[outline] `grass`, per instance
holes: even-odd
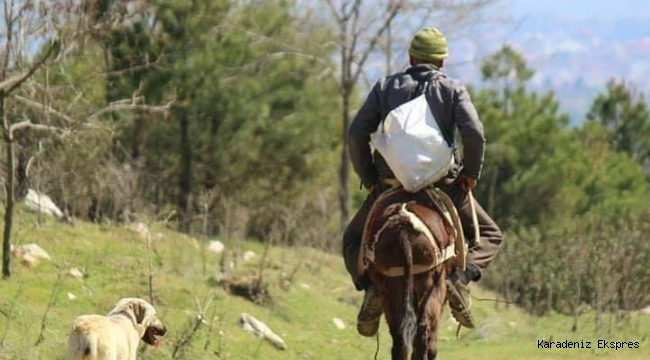
[[[263,274],[273,300],[267,305],[258,305],[240,297],[230,295],[210,280],[220,269],[221,255],[205,252],[206,242],[178,234],[161,224],[152,224],[150,245],[127,227],[81,223],[70,226],[48,219],[39,224],[35,215],[19,211],[13,239],[16,244],[36,242],[51,254],[52,259],[30,269],[14,262],[12,278],[0,283],[0,360],[64,359],[69,327],[78,315],[90,313],[106,314],[120,298],[130,296],[149,298],[150,263],[155,306],[170,331],[159,349],[142,347],[141,359],[373,359],[377,346],[376,339],[362,338],[356,334],[354,320],[362,296],[352,288],[340,257],[307,248],[271,247]],[[439,337],[439,359],[650,359],[650,318],[640,317],[609,323],[605,330],[596,332],[592,314],[584,314],[580,319],[578,332],[571,332],[572,319],[561,315],[534,317],[515,307],[489,301],[474,300],[474,310],[481,327],[475,331],[463,330],[459,340],[455,340],[455,325],[446,314]],[[244,331],[238,323],[243,311],[263,321],[286,341],[288,349],[280,350]],[[255,241],[224,241],[227,247],[256,253],[257,257],[247,262],[237,256],[233,273],[240,277],[257,275],[264,246]],[[592,341],[592,349],[538,349],[538,340]],[[639,349],[597,349],[598,339],[610,341],[630,341],[639,343]],[[383,323],[379,338],[379,359],[390,358],[390,338]],[[495,294],[474,285],[473,293],[476,298],[495,299]],[[65,275],[70,267],[82,268],[88,275],[82,280]],[[342,319],[347,327],[340,331],[331,320],[335,317]],[[290,284],[285,280],[293,272],[295,277]],[[204,321],[197,323],[199,314],[203,315]]]

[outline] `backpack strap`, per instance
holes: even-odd
[[[411,101],[420,96],[424,94],[428,105],[431,107],[427,94],[428,94],[430,81],[426,80],[427,81],[419,81],[417,86],[414,92],[411,96],[405,103]],[[453,139],[444,126],[440,122],[436,117],[434,112],[432,110],[431,113],[439,128],[445,141],[449,147],[454,149],[454,158],[456,151]],[[385,133],[385,119],[381,119],[381,129],[382,133]],[[432,78],[431,80],[436,80]]]
[[[428,81],[423,81],[425,82],[418,82],[418,84],[415,90],[405,103],[409,102],[415,99],[425,93],[425,92],[428,88]],[[385,133],[385,118],[381,120],[381,129],[382,133]],[[446,135],[443,129],[443,135],[448,144],[447,138]],[[440,128],[440,124],[436,121],[437,123]],[[427,99],[427,103],[429,103],[428,101]],[[426,99],[426,94],[425,97]]]
[[[435,114],[432,110],[431,113],[435,120],[440,130],[445,141],[449,147],[454,149],[454,154],[455,152],[454,140],[448,132],[446,128],[440,122],[435,115]],[[429,101],[428,93],[429,91],[429,80],[423,82],[419,82],[418,86],[416,91],[420,91],[420,94],[424,93],[428,104],[431,109],[431,104]]]

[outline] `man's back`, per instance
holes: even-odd
[[[464,87],[459,81],[449,78],[435,66],[430,64],[419,64],[410,67],[406,71],[388,76],[378,81],[350,125],[349,132],[349,147],[351,159],[356,172],[361,175],[363,183],[371,183],[384,179],[394,177],[392,172],[380,154],[374,152],[374,159],[368,157],[368,141],[371,133],[376,131],[389,112],[413,98],[420,84],[426,82],[427,99],[433,114],[445,133],[453,140],[456,128],[460,129],[466,153],[470,156],[465,162],[470,166],[466,170],[478,176],[482,165],[484,145],[483,129],[475,110]]]

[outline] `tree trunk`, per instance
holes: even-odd
[[[495,203],[496,191],[497,183],[499,175],[499,165],[498,162],[495,166],[490,180],[488,192],[487,211],[493,217],[495,213]]]
[[[136,111],[134,115],[134,122],[131,149],[131,156],[134,161],[138,161],[142,154],[142,150],[144,146],[144,130],[145,124],[144,113],[141,111]]]
[[[0,112],[3,118],[3,132],[6,149],[6,168],[7,178],[5,184],[5,213],[4,220],[3,243],[3,250],[2,273],[3,279],[7,279],[11,276],[10,267],[10,246],[13,221],[14,203],[14,187],[15,167],[14,144],[9,121],[5,112],[5,97],[2,93],[0,103]]]
[[[350,120],[349,117],[349,110],[350,92],[346,87],[342,94],[342,135],[343,141],[341,153],[339,173],[339,195],[340,209],[341,229],[344,230],[347,225],[349,218],[349,193],[348,189],[349,171],[349,157],[347,149],[348,143],[348,139],[347,132]]]
[[[192,154],[191,141],[189,131],[190,124],[187,112],[187,108],[183,107],[177,112],[180,123],[180,151],[181,159],[179,181],[179,190],[178,207],[179,217],[178,228],[180,232],[189,233],[190,229],[190,220],[191,216],[190,199],[192,188]]]

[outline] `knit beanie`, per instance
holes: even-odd
[[[443,33],[439,30],[435,28],[423,28],[416,33],[411,42],[409,50],[409,54],[413,57],[419,60],[429,62],[435,62],[444,59],[448,57],[448,52],[447,41]]]

